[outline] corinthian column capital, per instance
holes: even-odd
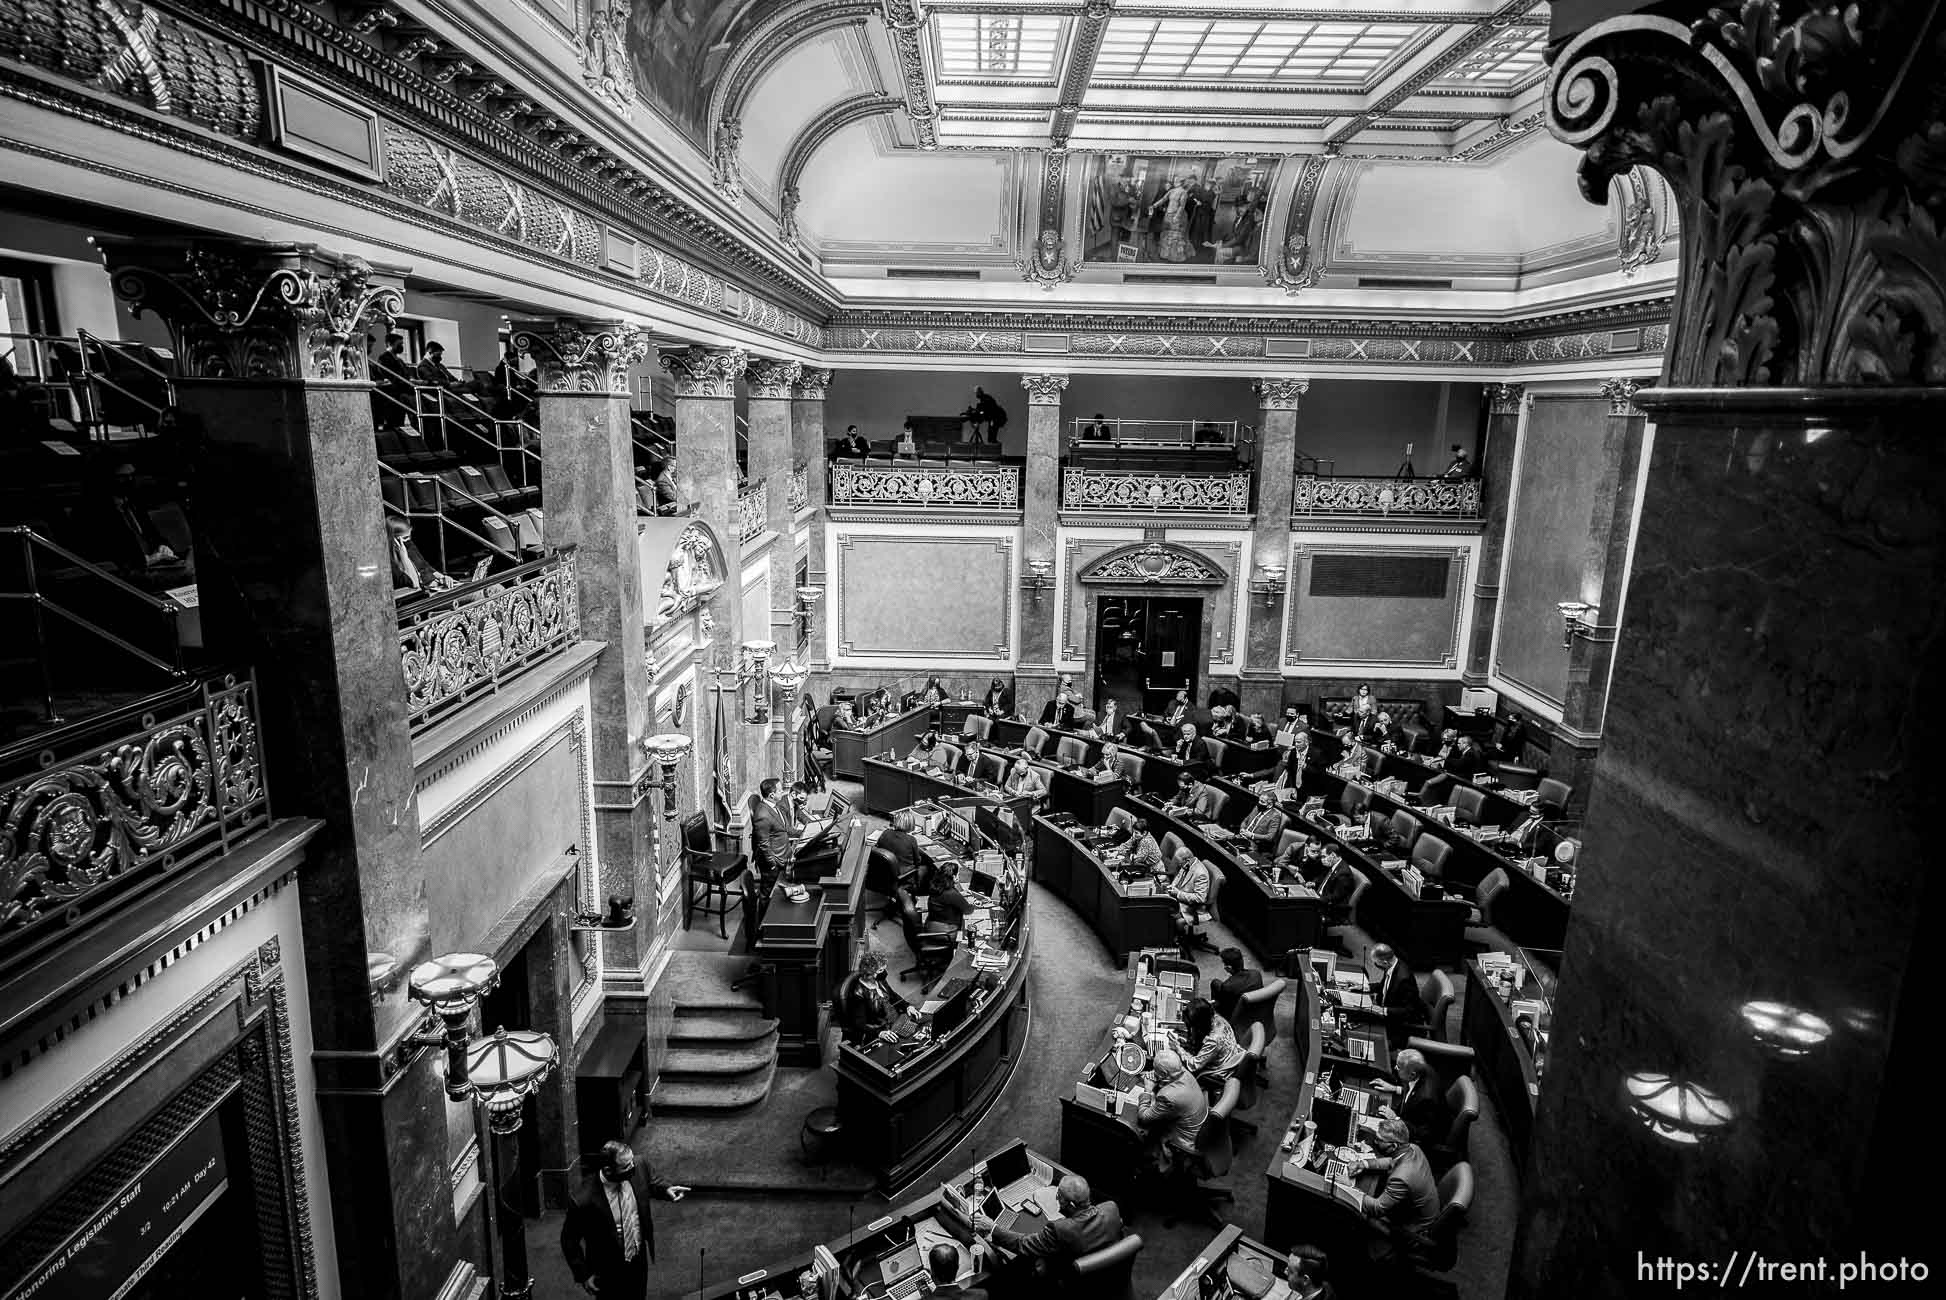
[[[647,329],[625,322],[562,317],[513,323],[510,338],[514,350],[533,359],[537,369],[537,386],[539,393],[628,396],[630,392],[629,371],[645,357],[650,342]]]
[[[1259,399],[1258,405],[1260,410],[1298,410],[1311,382],[1308,378],[1294,377],[1267,377],[1256,380],[1253,385]]]
[[[748,361],[745,376],[749,397],[757,399],[788,400],[792,395],[792,389],[802,372],[801,363],[765,357],[753,357]]]
[[[715,349],[693,344],[684,348],[660,352],[660,364],[673,378],[677,398],[733,398],[736,379],[746,370],[746,354],[739,348]]]
[[[794,396],[801,401],[825,401],[833,372],[829,368],[811,367],[802,367],[794,385]]]
[[[1029,406],[1059,406],[1062,393],[1069,384],[1068,376],[1059,374],[1029,374],[1021,376],[1021,385],[1028,392]]]

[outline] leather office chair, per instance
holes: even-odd
[[[1451,1083],[1446,1090],[1446,1099],[1454,1118],[1439,1149],[1445,1157],[1445,1165],[1435,1171],[1442,1174],[1459,1162],[1467,1160],[1470,1129],[1480,1114],[1480,1102],[1478,1088],[1471,1077],[1463,1075]],[[1429,1152],[1429,1159],[1439,1160],[1439,1156]]]
[[[1450,1008],[1456,996],[1456,988],[1450,976],[1444,970],[1436,969],[1421,978],[1421,995],[1428,1008],[1428,1035],[1444,1042],[1447,1038],[1447,1021]]]
[[[1423,828],[1419,819],[1403,808],[1393,811],[1388,828],[1389,836],[1398,843],[1401,848],[1410,852],[1418,839]]]
[[[1455,778],[1449,774],[1442,772],[1430,776],[1421,787],[1415,800],[1420,806],[1431,807],[1447,803],[1449,791],[1455,786]]]
[[[1238,1000],[1234,1029],[1241,1034],[1240,1026],[1262,1029],[1266,1044],[1277,1037],[1275,1010],[1279,999],[1290,982],[1280,977],[1265,982],[1260,988],[1244,993]]]
[[[1122,763],[1126,785],[1130,790],[1137,791],[1142,790],[1146,757],[1123,750],[1122,755]]]
[[[1050,740],[1049,732],[1038,724],[1029,728],[1021,742],[1021,747],[1029,753],[1038,757],[1044,755]]]
[[[1444,884],[1445,867],[1452,853],[1451,844],[1429,832],[1421,832],[1411,843],[1410,862],[1430,880],[1437,880]]]
[[[1132,1292],[1132,1274],[1136,1258],[1143,1246],[1143,1238],[1138,1234],[1130,1233],[1111,1245],[1077,1258],[1073,1265],[1073,1285],[1064,1288],[1064,1294],[1076,1296],[1081,1300],[1130,1300]]]
[[[1440,1211],[1410,1252],[1416,1276],[1423,1282],[1433,1282],[1432,1275],[1448,1273],[1456,1265],[1459,1234],[1465,1225],[1475,1191],[1475,1182],[1471,1165],[1463,1161],[1454,1165],[1439,1181],[1437,1188],[1441,1204]]]
[[[868,856],[867,869],[861,901],[866,908],[876,907],[879,913],[878,920],[873,923],[873,928],[887,920],[896,919],[900,913],[899,893],[905,882],[901,880],[897,861],[889,851],[874,845]]]
[[[1469,918],[1465,937],[1468,943],[1483,950],[1498,950],[1511,951],[1515,946],[1498,925],[1496,915],[1511,885],[1506,867],[1497,867],[1483,878],[1477,889],[1473,917]]]
[[[1426,753],[1433,739],[1433,734],[1429,728],[1416,717],[1400,724],[1400,730],[1405,738],[1404,748],[1409,753],[1418,754]]]
[[[1057,741],[1054,757],[1059,764],[1066,766],[1080,766],[1086,763],[1088,751],[1087,743],[1078,737],[1064,736]]]
[[[1503,788],[1510,790],[1526,790],[1536,788],[1541,776],[1535,768],[1499,761],[1489,761],[1488,770],[1498,781]]]
[[[940,747],[944,756],[944,770],[951,774],[959,770],[963,762],[963,752],[958,746],[942,743]]]
[[[1176,869],[1175,860],[1176,851],[1182,847],[1182,842],[1174,831],[1166,831],[1159,842],[1159,847],[1165,867],[1172,876]]]
[[[1536,787],[1537,795],[1534,805],[1545,818],[1560,819],[1565,815],[1565,806],[1572,794],[1572,786],[1557,779],[1549,778],[1539,781]]]
[[[685,879],[685,930],[689,929],[695,912],[699,910],[719,918],[719,936],[727,938],[726,922],[727,912],[732,909],[731,891],[749,865],[746,855],[733,849],[719,849],[706,815],[698,811],[684,819],[681,826]]]
[[[1252,1110],[1260,1098],[1265,1085],[1265,1059],[1267,1043],[1262,1022],[1250,1023],[1242,1044],[1246,1057],[1234,1074],[1241,1088],[1237,1108],[1239,1112]],[[1232,1117],[1233,1129],[1253,1136],[1258,1130],[1256,1124]]]
[[[1203,1179],[1227,1178],[1234,1162],[1234,1149],[1230,1126],[1230,1118],[1241,1096],[1241,1083],[1232,1076],[1225,1083],[1221,1094],[1211,1106],[1198,1135],[1194,1156],[1170,1147],[1172,1179],[1178,1180],[1178,1194],[1190,1210],[1219,1228],[1224,1225],[1214,1208],[1217,1203],[1234,1202],[1234,1194],[1227,1188],[1204,1185]],[[1173,1227],[1178,1218],[1172,1213],[1165,1221],[1165,1226]]]
[[[1340,801],[1340,810],[1348,817],[1356,819],[1364,814],[1369,804],[1370,792],[1367,787],[1353,783],[1347,783],[1342,793]]]
[[[1210,769],[1212,773],[1220,773],[1226,770],[1230,747],[1230,743],[1224,740],[1215,738],[1206,738],[1209,754]]]
[[[489,515],[480,520],[481,532],[484,538],[494,550],[509,558],[514,558],[518,551],[518,542],[513,530],[507,521],[497,516]]]
[[[982,754],[976,775],[981,779],[997,785],[1004,781],[1008,765],[1005,759],[999,755],[990,752]]]
[[[1229,808],[1230,796],[1227,791],[1212,790],[1213,797],[1206,802],[1210,819],[1214,822],[1223,823],[1225,815]]]
[[[1452,1044],[1421,1036],[1415,1035],[1407,1038],[1405,1045],[1422,1053],[1442,1079],[1455,1080],[1471,1072],[1475,1059],[1474,1049],[1461,1044]]]
[[[1280,834],[1273,848],[1273,856],[1280,857],[1297,849],[1307,837],[1301,832],[1287,827]]]
[[[544,519],[540,508],[531,507],[512,516],[516,522],[516,533],[521,548],[538,550],[544,548]]]
[[[1455,784],[1448,799],[1455,810],[1455,824],[1482,825],[1485,796],[1482,791],[1472,786]]]
[[[918,973],[925,975],[921,990],[929,990],[950,963],[957,948],[958,930],[940,923],[930,923],[923,921],[910,894],[902,890],[899,896],[901,921],[908,949],[914,956],[914,965],[899,973],[902,980]]]
[[[1209,865],[1209,887],[1206,905],[1209,922],[1220,920],[1219,898],[1225,879],[1220,867]],[[1186,958],[1195,951],[1217,952],[1217,947],[1209,940],[1205,927],[1193,925],[1184,936],[1183,954]]]
[[[1136,819],[1135,815],[1124,808],[1116,807],[1109,810],[1104,820],[1104,825],[1111,828],[1123,828],[1131,830]]]
[[[962,733],[963,738],[971,737],[980,739],[983,743],[990,738],[991,720],[982,714],[969,714],[964,721]]]

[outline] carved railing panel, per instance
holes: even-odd
[[[1481,516],[1481,486],[1479,478],[1410,480],[1387,477],[1321,477],[1300,474],[1294,482],[1293,515],[1341,514],[1379,516],[1428,516],[1473,519]]]
[[[1016,466],[927,467],[923,466],[834,464],[830,467],[829,504],[836,506],[876,506],[1020,509],[1020,469]]]
[[[199,861],[227,853],[270,823],[253,679],[219,676],[175,688],[101,717],[35,738],[0,755],[0,969],[65,940],[91,920],[132,901]]]
[[[406,684],[409,724],[415,732],[435,723],[476,698],[492,693],[580,640],[576,560],[572,551],[565,551],[405,608],[400,614],[399,643]]]
[[[808,503],[808,485],[807,468],[800,464],[791,471],[788,501],[789,508],[794,513],[805,508]]]
[[[1251,474],[1247,471],[1222,473],[1204,472],[1148,472],[1101,470],[1068,466],[1064,471],[1061,509],[1090,511],[1248,514],[1250,510]]]
[[[768,528],[769,496],[769,485],[766,479],[745,488],[738,495],[737,502],[739,539],[745,543],[759,536]]]

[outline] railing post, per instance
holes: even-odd
[[[44,721],[52,725],[61,721],[55,710],[52,686],[50,655],[45,633],[45,623],[31,538],[23,531],[15,534],[22,548],[23,575],[28,604],[31,608],[37,652],[38,668],[42,686]]]

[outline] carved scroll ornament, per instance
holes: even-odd
[[[746,355],[741,349],[711,349],[696,344],[682,349],[665,351],[660,354],[660,364],[672,377],[678,398],[734,398],[736,378],[746,370]]]
[[[756,357],[749,360],[745,374],[748,394],[751,398],[788,400],[791,396],[793,388],[802,373],[802,365],[797,362],[765,357]]]
[[[1639,164],[1660,172],[1676,196],[1684,273],[1672,316],[1667,379],[1678,387],[1946,383],[1946,241],[1940,215],[1946,200],[1946,152],[1937,69],[1946,61],[1946,19],[1936,2],[1840,7],[1808,0],[1750,0],[1737,8],[1718,8],[1688,25],[1654,14],[1627,14],[1595,24],[1568,42],[1556,60],[1547,91],[1548,124],[1558,137],[1585,150],[1580,187],[1590,202],[1607,203],[1611,181]]]
[[[1058,374],[1031,374],[1022,376],[1020,380],[1022,387],[1028,391],[1029,406],[1059,406],[1062,394],[1068,385],[1068,376]]]
[[[510,342],[517,351],[534,359],[538,374],[538,389],[544,393],[630,395],[630,371],[647,353],[650,338],[647,329],[622,322],[598,322],[564,318],[551,321],[518,322],[513,329]]]

